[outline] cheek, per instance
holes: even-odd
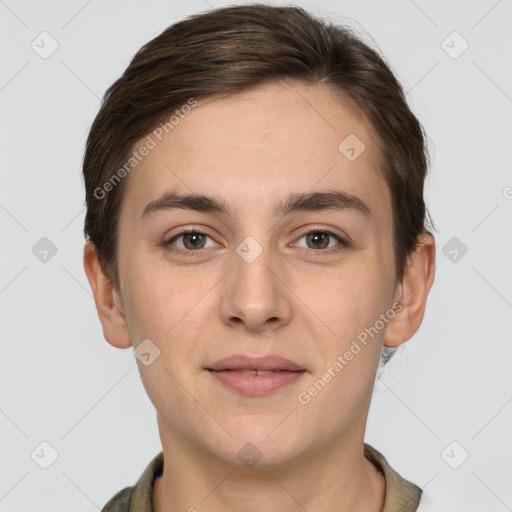
[[[203,279],[195,278],[187,271],[172,269],[158,253],[150,253],[146,251],[133,251],[129,259],[125,258],[124,272],[122,276],[123,292],[123,297],[126,307],[126,316],[135,339],[135,344],[140,339],[147,337],[164,342],[175,330],[179,329],[181,323],[196,306],[208,288],[210,279]]]
[[[157,264],[150,264],[150,257],[145,257],[143,262],[134,258],[134,263],[126,274],[126,316],[135,349],[142,340],[149,339],[158,347],[159,354],[154,364],[147,366],[138,361],[139,369],[145,388],[153,401],[165,388],[165,395],[178,396],[182,392],[178,382],[187,383],[187,388],[194,385],[192,374],[201,368],[201,356],[204,350],[204,335],[208,333],[207,325],[215,315],[215,304],[205,296],[218,279],[211,275],[201,278],[192,276],[190,272],[173,271],[169,276],[169,269]],[[165,396],[159,397],[165,401]]]
[[[349,335],[356,335],[358,331],[374,323],[386,306],[391,289],[388,285],[388,279],[381,274],[380,265],[371,261],[363,261],[359,264],[340,268],[339,272],[330,276],[315,294],[313,304],[316,304],[328,324],[335,333],[338,339],[344,339]]]
[[[312,385],[320,379],[319,388],[325,384],[326,390],[319,393],[318,405],[323,404],[329,406],[324,400],[331,400],[340,407],[349,409],[368,396],[372,389],[386,328],[392,317],[388,314],[384,323],[381,319],[391,308],[389,278],[381,275],[379,265],[371,262],[360,269],[330,281],[319,300],[320,307],[318,314],[330,328],[328,336],[317,338],[317,349],[321,356],[322,363],[311,377],[309,384]]]

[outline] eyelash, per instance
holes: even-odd
[[[311,233],[319,233],[326,234],[335,239],[339,244],[333,247],[325,249],[312,249],[306,248],[305,250],[310,254],[316,256],[320,256],[333,253],[349,247],[351,246],[346,240],[328,229],[321,226],[317,226],[301,233],[299,240],[303,237]],[[211,238],[209,235],[197,229],[193,229],[187,228],[160,244],[168,251],[187,256],[195,256],[205,249],[191,250],[186,250],[174,248],[170,249],[172,243],[184,235],[192,233],[195,234],[199,234]]]

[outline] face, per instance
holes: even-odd
[[[269,466],[306,458],[363,434],[374,378],[388,321],[395,294],[391,199],[389,190],[379,172],[378,141],[368,122],[352,113],[325,86],[271,85],[221,99],[202,101],[150,150],[128,177],[119,222],[119,255],[120,297],[134,348],[148,338],[161,352],[149,366],[137,360],[143,384],[158,413],[161,436],[194,446],[200,453],[237,464],[247,449]],[[183,195],[206,196],[202,199],[177,201]],[[338,147],[352,133],[364,144],[364,152],[353,137]],[[254,369],[273,371],[268,374],[255,374]]]

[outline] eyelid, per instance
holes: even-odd
[[[340,232],[333,227],[326,225],[319,224],[315,225],[309,225],[300,230],[300,236],[304,236],[306,234],[313,232],[322,232],[334,235],[342,239],[348,243],[350,238],[342,232]]]

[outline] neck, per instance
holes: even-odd
[[[164,472],[156,481],[153,494],[153,511],[158,512],[168,512],[172,510],[224,512],[239,511],[242,505],[245,512],[254,512],[264,510],[271,512],[294,512],[298,511],[321,512],[336,510],[340,512],[382,512],[385,495],[385,478],[375,466],[364,457],[362,436],[355,441],[338,443],[284,465],[241,467],[233,465],[200,451],[197,447],[189,444],[170,430],[168,425],[160,425],[164,457]]]

